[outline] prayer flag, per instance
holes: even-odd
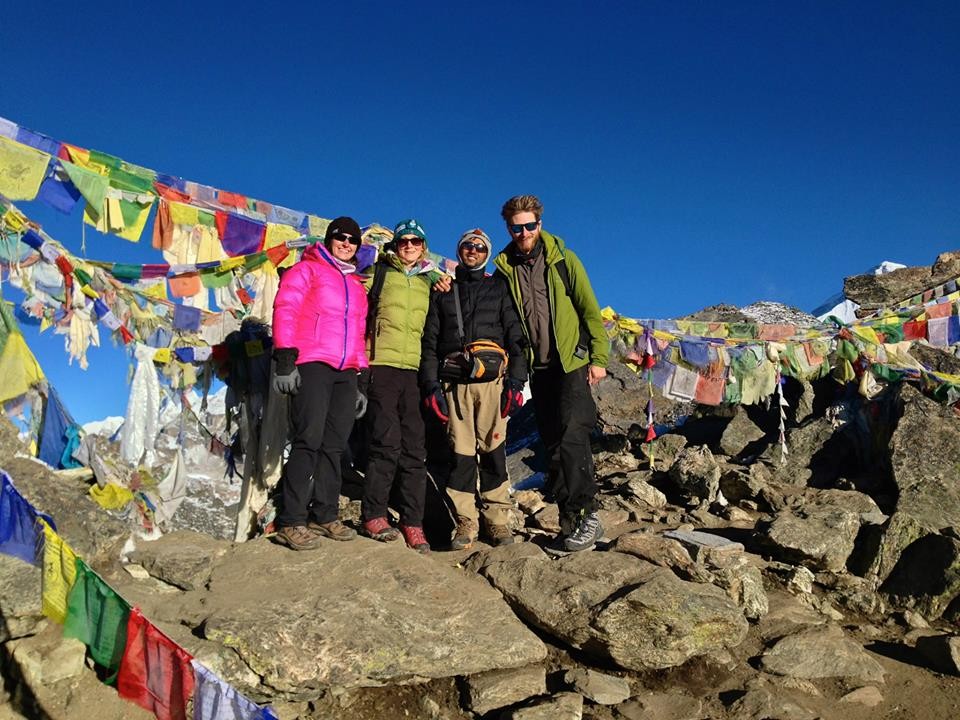
[[[173,325],[175,329],[199,331],[201,319],[201,312],[199,308],[189,307],[177,303],[174,307]]]
[[[239,215],[222,211],[216,211],[216,226],[219,234],[222,247],[227,254],[234,257],[246,255],[260,251],[263,245],[266,231],[266,224],[255,221]]]
[[[260,707],[244,696],[214,673],[194,659],[192,663],[195,675],[194,710],[193,714],[194,720],[276,720],[276,716],[270,707]]]
[[[76,554],[45,520],[40,520],[44,538],[42,578],[42,608],[43,614],[60,624],[64,623],[67,613],[67,597],[76,577]]]
[[[192,694],[194,683],[194,674],[189,653],[171,640],[145,618],[139,609],[135,608],[129,612],[126,633],[126,643],[117,680],[118,694],[123,698],[131,700],[157,716],[158,720],[186,720],[186,704]]]
[[[20,494],[13,485],[8,474],[0,469],[0,552],[17,557],[30,564],[37,564],[37,551],[40,541],[39,527],[37,523],[37,512]]]
[[[67,614],[64,630],[64,636],[75,638],[87,645],[94,661],[109,670],[112,674],[119,670],[126,643],[127,624],[130,607],[118,594],[87,566],[82,559],[76,558],[76,580],[69,594]]]
[[[52,156],[0,135],[0,194],[11,200],[34,200],[45,177]]]

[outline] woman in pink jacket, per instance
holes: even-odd
[[[365,398],[358,396],[357,373],[368,366],[364,345],[367,304],[365,287],[355,274],[355,257],[361,241],[361,231],[355,219],[341,216],[330,223],[323,242],[307,247],[300,261],[285,271],[274,303],[273,326],[276,368],[275,389],[291,396],[292,446],[281,479],[281,506],[277,519],[277,541],[297,551],[316,548],[322,536],[336,540],[352,540],[357,534],[338,520],[338,501],[341,484],[340,460],[356,415],[365,407]]]

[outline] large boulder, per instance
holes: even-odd
[[[960,487],[957,483],[957,469],[960,465],[960,422],[953,410],[927,398],[911,386],[904,384],[901,388],[902,415],[890,441],[890,458],[892,478],[897,490],[896,504],[871,554],[869,569],[884,585],[880,588],[902,602],[911,597],[933,615],[943,611],[960,592],[960,588],[947,574],[956,572],[956,554],[955,539],[960,528]],[[927,567],[943,574],[913,587],[903,581],[912,577],[911,566],[922,556]],[[932,540],[926,538],[941,535],[948,537]],[[905,552],[919,542],[913,552]]]
[[[721,469],[707,446],[694,446],[681,449],[670,469],[670,478],[684,495],[694,501],[709,504],[716,500],[720,481]]]
[[[751,421],[743,408],[739,406],[724,430],[720,440],[720,450],[725,454],[731,457],[736,457],[752,443],[765,437],[766,433]]]
[[[844,569],[847,560],[853,550],[860,525],[858,515],[842,509],[824,509],[817,512],[810,512],[799,515],[790,510],[781,511],[766,530],[766,543],[775,557],[784,561],[803,565],[815,571],[840,572]]]
[[[863,682],[882,682],[884,674],[882,666],[859,645],[846,637],[841,629],[832,625],[806,629],[780,639],[775,645],[764,653],[761,662],[762,670],[773,674],[806,679],[835,678],[847,678]]]
[[[624,669],[660,669],[683,664],[687,659],[738,645],[747,633],[747,622],[736,604],[717,586],[680,580],[669,570],[622,553],[579,553],[552,562],[539,549],[515,547],[484,552],[470,564],[494,584],[523,619],[569,645],[604,659],[608,658]]]
[[[233,649],[260,679],[258,688],[245,687],[242,677],[235,686],[258,696],[304,700],[315,698],[331,687],[377,686],[483,672],[491,669],[521,667],[545,659],[545,645],[517,619],[495,590],[474,576],[412,552],[400,544],[384,544],[362,539],[348,543],[325,542],[317,551],[294,553],[262,539],[232,548],[214,565],[204,603],[208,615],[201,626],[204,637]]]

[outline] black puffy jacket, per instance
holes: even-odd
[[[460,293],[465,342],[487,339],[498,343],[508,354],[507,376],[523,384],[527,378],[527,364],[523,331],[512,300],[507,282],[501,272],[486,277],[482,268],[470,270],[458,265],[452,291],[445,293],[433,292],[422,338],[422,351],[419,377],[421,386],[426,390],[439,381],[439,368],[444,356],[462,349],[458,328],[454,292]]]

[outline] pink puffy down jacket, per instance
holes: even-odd
[[[274,304],[273,319],[274,344],[276,348],[298,348],[297,364],[320,361],[338,369],[350,368],[359,369],[368,367],[364,344],[367,304],[366,292],[360,279],[355,274],[345,274],[338,263],[320,242],[305,250],[301,259],[284,273]]]

